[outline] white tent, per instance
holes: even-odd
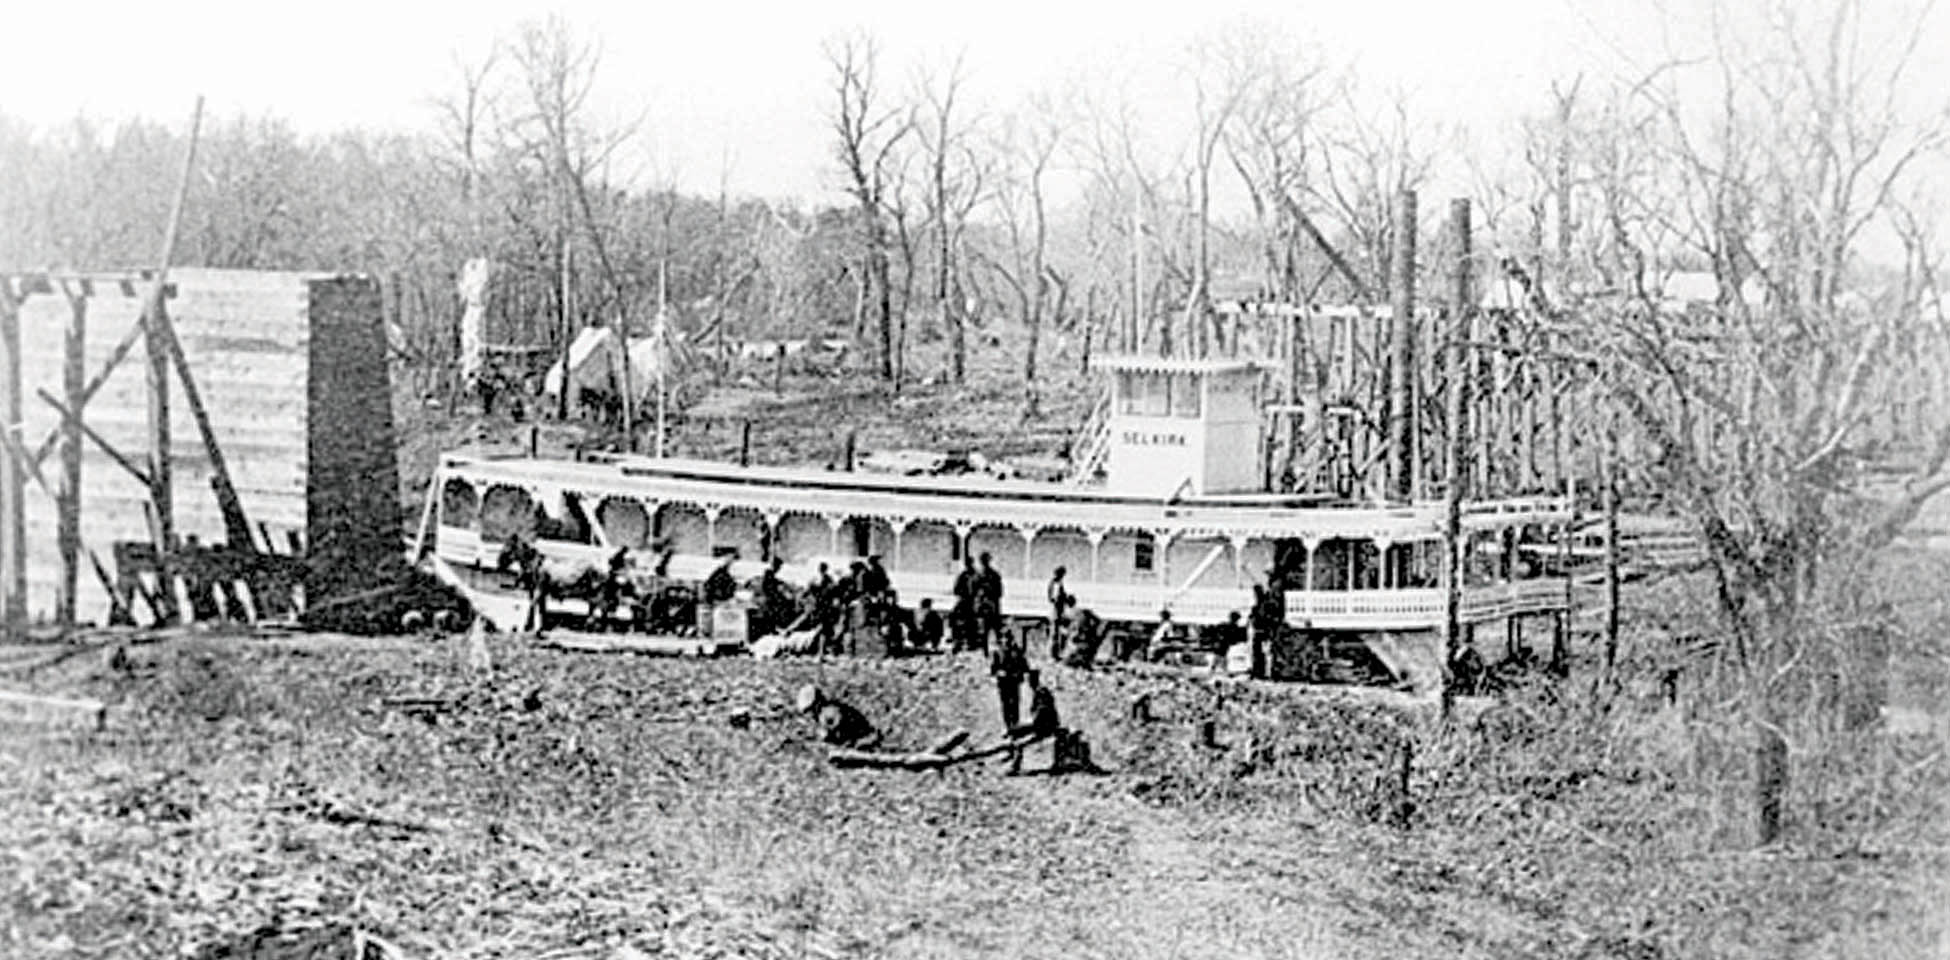
[[[624,376],[623,357],[616,334],[609,327],[587,327],[579,333],[569,350],[572,391],[589,390],[620,396]],[[655,403],[659,370],[669,353],[654,333],[650,336],[631,338],[628,348],[631,386],[639,406]],[[544,394],[553,398],[561,392],[563,381],[563,363],[558,359],[549,369],[544,380]],[[679,339],[674,335],[670,338],[674,345]]]
[[[577,335],[569,348],[567,361],[571,374],[570,379],[572,395],[583,390],[612,391],[613,378],[610,368],[621,365],[616,350],[615,333],[606,327],[585,327]],[[564,363],[559,358],[546,373],[543,386],[545,395],[553,397],[562,393],[564,380]]]

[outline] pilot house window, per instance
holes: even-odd
[[[1121,377],[1117,409],[1119,414],[1152,417],[1173,417],[1195,419],[1201,415],[1201,376],[1189,373],[1161,373],[1131,371]]]
[[[1200,378],[1193,374],[1179,373],[1170,375],[1170,416],[1184,418],[1196,418],[1200,416]]]

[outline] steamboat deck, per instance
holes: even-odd
[[[513,534],[535,538],[551,556],[596,562],[627,547],[646,565],[666,545],[672,578],[698,580],[727,560],[740,580],[755,576],[776,556],[795,583],[810,579],[822,561],[841,569],[853,558],[882,555],[905,604],[931,597],[938,606],[952,603],[952,582],[965,557],[989,553],[1004,580],[1003,613],[1021,618],[1047,615],[1043,587],[1057,566],[1066,566],[1078,602],[1108,620],[1151,621],[1167,608],[1180,623],[1213,623],[1250,608],[1253,586],[1275,579],[1284,585],[1290,625],[1339,632],[1438,630],[1443,617],[1441,503],[1378,506],[1330,502],[1318,497],[1258,494],[1168,497],[988,478],[898,477],[806,469],[733,466],[692,460],[615,457],[576,462],[449,455],[440,467],[434,550],[447,564],[482,576],[492,570],[502,544]],[[1501,544],[1540,539],[1571,520],[1565,498],[1531,497],[1470,503],[1464,528],[1487,545],[1466,572],[1462,617],[1473,623],[1564,608],[1563,580],[1531,576]]]

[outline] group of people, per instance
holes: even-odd
[[[1010,758],[1010,773],[1020,773],[1025,749],[1044,740],[1053,741],[1052,770],[1063,770],[1068,763],[1089,768],[1087,749],[1080,734],[1063,727],[1053,691],[1043,682],[1041,672],[1031,668],[1018,632],[1003,628],[989,647],[990,672],[998,693],[1003,733]],[[881,734],[858,708],[811,685],[800,689],[795,703],[800,713],[810,716],[817,727],[820,740],[830,745],[855,749],[871,749],[881,742]],[[1030,696],[1027,713],[1022,710],[1022,697],[1025,686]]]
[[[821,653],[838,653],[857,648],[861,633],[872,632],[881,637],[887,652],[911,652],[939,650],[947,627],[931,599],[922,599],[917,610],[903,607],[879,555],[853,561],[844,575],[836,577],[828,564],[820,563],[811,581],[797,591],[782,578],[782,561],[775,557],[753,585],[755,633],[816,631],[816,650]],[[708,602],[719,602],[707,579],[705,597]]]
[[[1004,628],[1001,607],[1004,590],[1002,577],[993,567],[991,554],[984,552],[979,555],[979,570],[974,560],[964,556],[964,567],[957,576],[953,586],[955,601],[951,616],[956,649],[989,649]]]

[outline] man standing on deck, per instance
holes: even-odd
[[[816,576],[807,588],[814,624],[817,631],[817,648],[820,655],[829,652],[833,637],[833,627],[837,618],[834,613],[837,588],[826,563],[822,562],[818,564]]]
[[[775,555],[760,576],[756,591],[760,624],[756,632],[760,635],[785,628],[789,619],[790,597],[779,575],[783,561]]]
[[[891,580],[883,565],[879,554],[869,555],[862,576],[863,601],[867,610],[869,624],[884,625],[893,619],[892,588]]]
[[[1269,571],[1268,583],[1263,587],[1255,585],[1256,597],[1251,619],[1252,666],[1251,677],[1264,680],[1270,673],[1270,660],[1285,621],[1286,612],[1284,592],[1277,571]]]
[[[891,589],[891,580],[883,565],[881,555],[875,554],[869,556],[862,574],[863,592],[871,602],[878,604],[884,601],[886,595]]]
[[[1063,656],[1067,610],[1076,604],[1074,595],[1070,594],[1064,582],[1066,567],[1058,565],[1054,570],[1046,589],[1047,597],[1051,607],[1049,658],[1052,663],[1059,662]]]
[[[993,568],[991,555],[985,552],[980,555],[980,569],[977,594],[977,611],[984,644],[989,644],[992,637],[999,637],[1003,630],[1001,603],[1004,591],[1003,581],[999,573]]]
[[[976,615],[978,597],[980,592],[980,577],[971,556],[963,555],[964,568],[958,574],[954,583],[955,605],[950,614],[957,649],[966,649],[975,646],[974,637],[978,630]]]

